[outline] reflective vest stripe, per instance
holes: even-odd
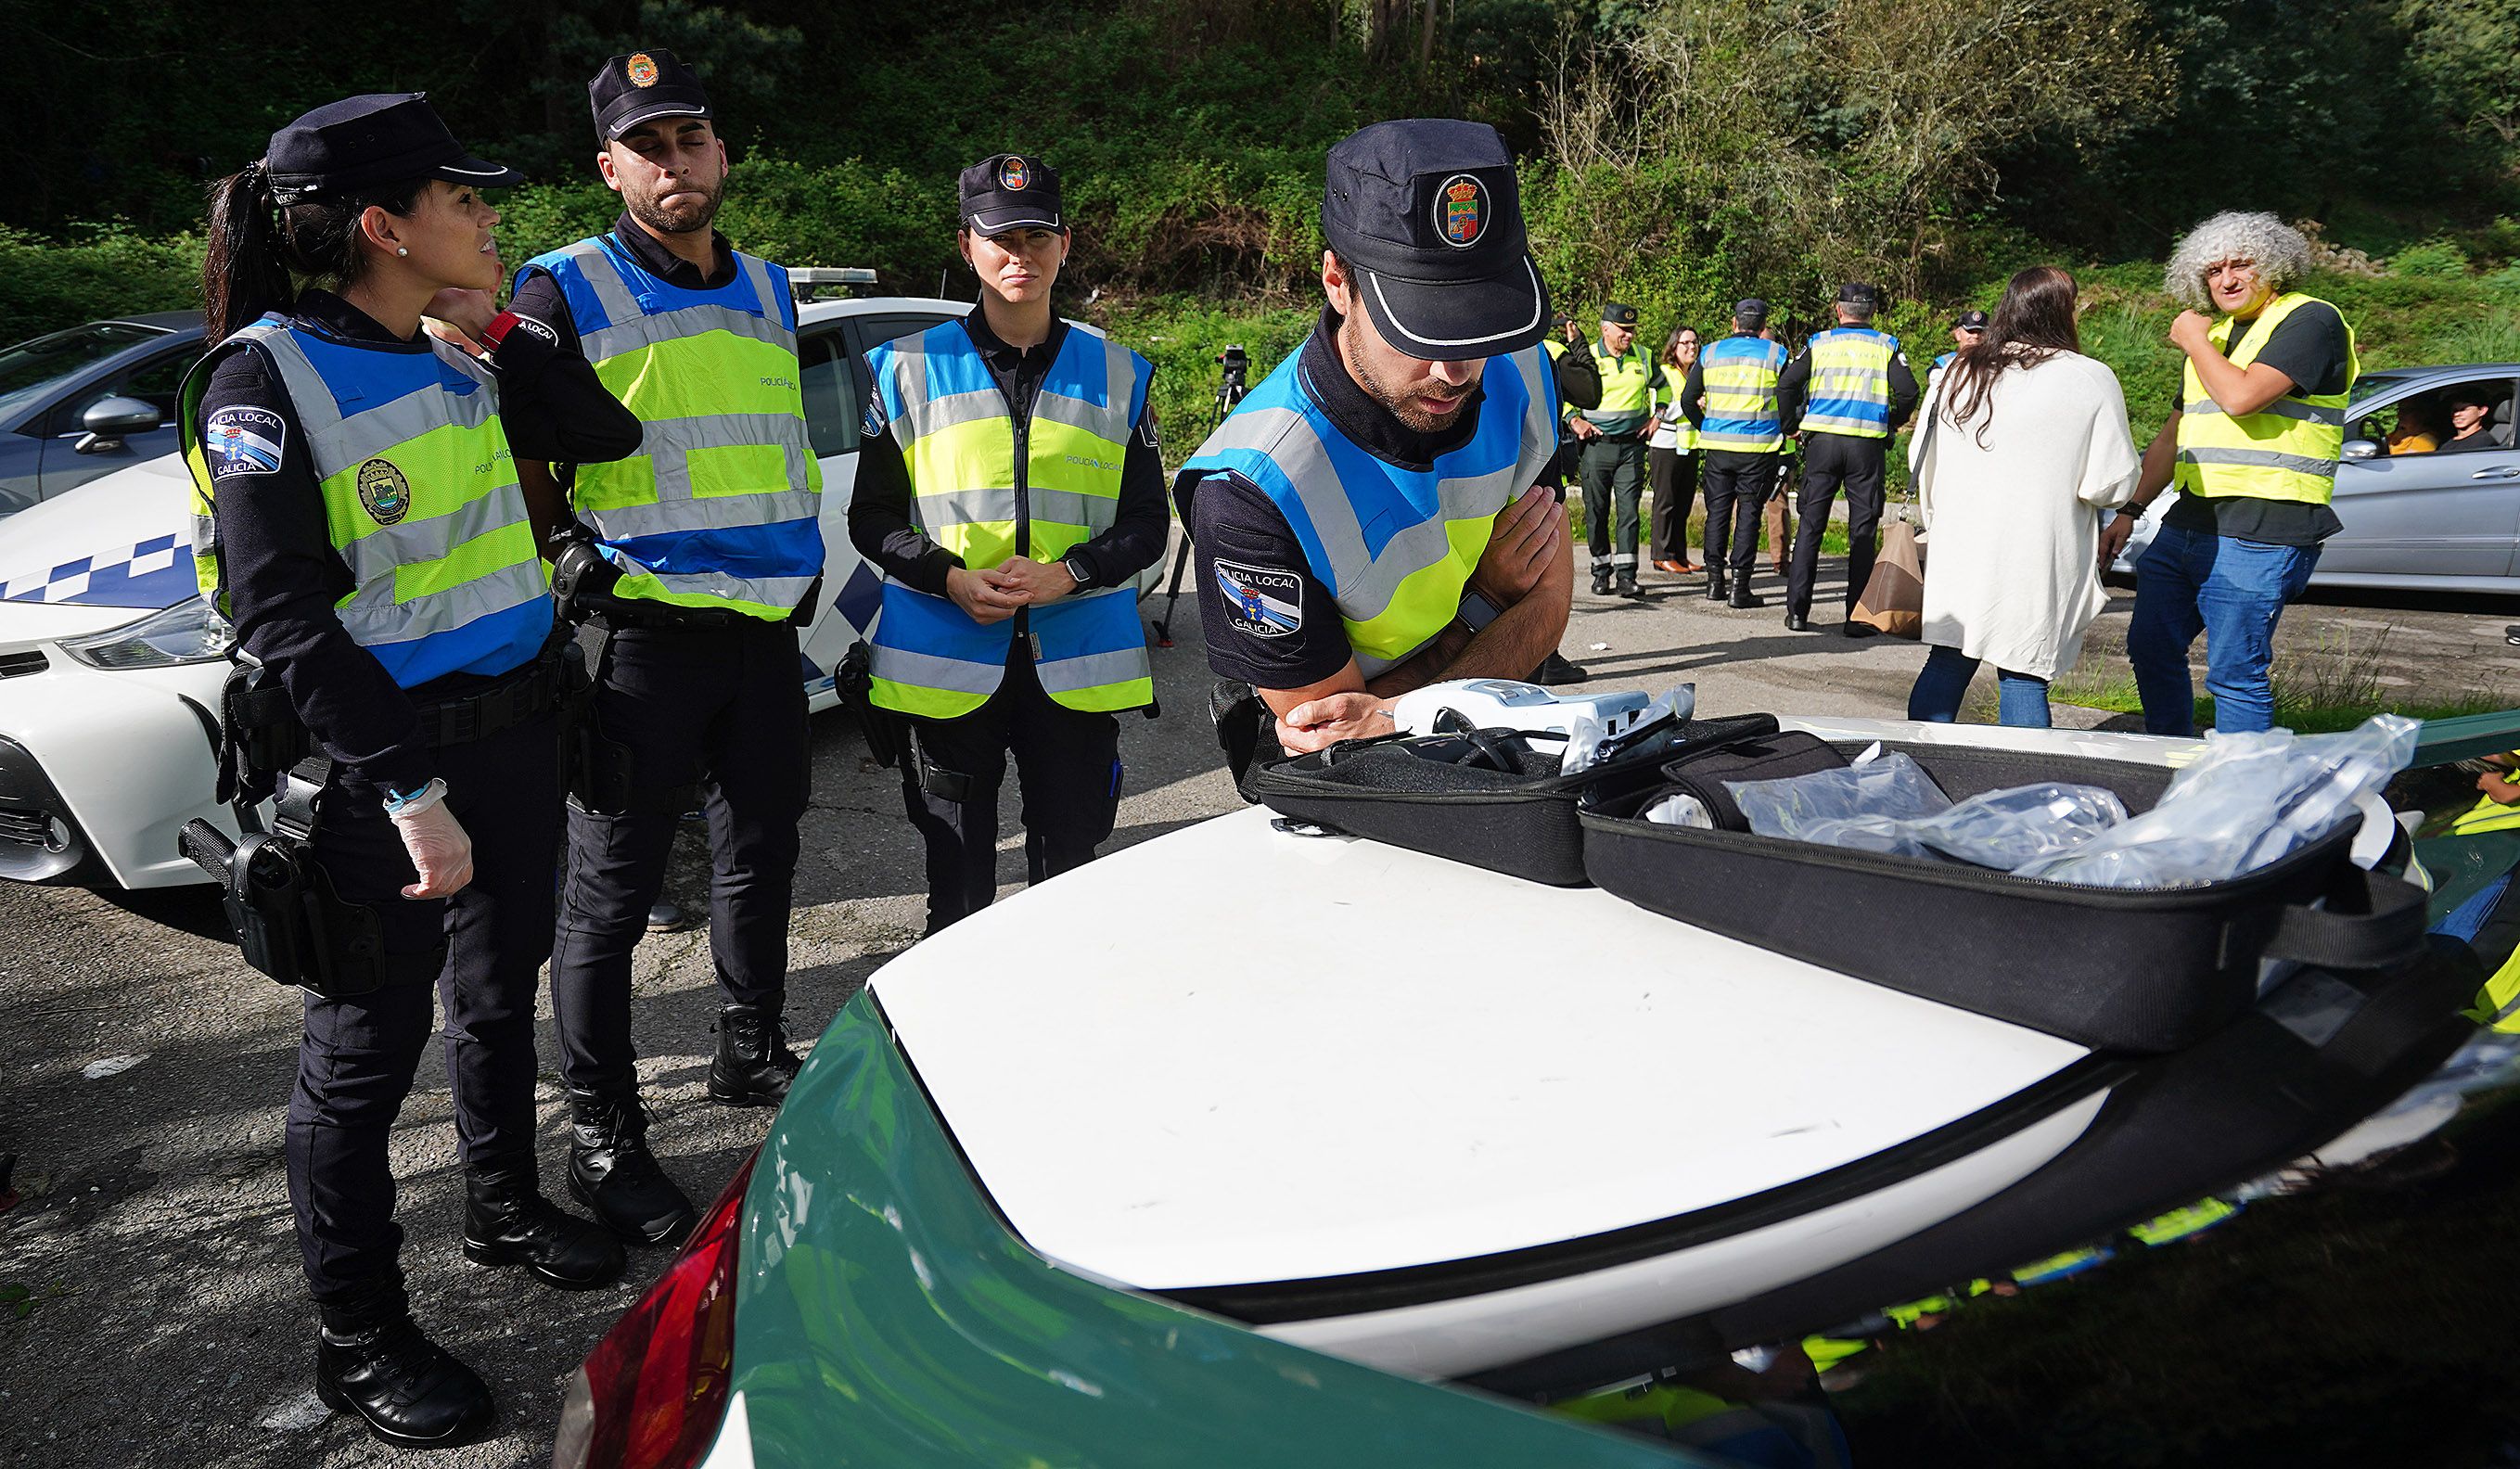
[[[1867,438],[1886,438],[1889,433],[1890,386],[1889,368],[1899,350],[1896,338],[1869,328],[1842,326],[1814,334],[1810,344],[1806,409],[1798,425],[1805,430]]]
[[[1589,348],[1601,382],[1600,400],[1595,408],[1582,410],[1584,418],[1613,434],[1630,434],[1642,423],[1650,404],[1654,365],[1642,347],[1634,345],[1626,352],[1611,356],[1598,340]]]
[[[2326,395],[2294,389],[2259,412],[2237,417],[2221,411],[2206,392],[2192,361],[2182,368],[2182,415],[2178,425],[2175,484],[2182,493],[2208,497],[2243,497],[2324,505],[2330,502],[2343,442],[2345,414],[2359,364],[2351,324],[2347,325],[2346,391]],[[2284,320],[2303,306],[2328,304],[2297,291],[2280,294],[2247,324],[2225,316],[2211,328],[2210,338],[2234,367],[2248,368]]]
[[[1782,448],[1782,434],[1777,395],[1778,378],[1785,358],[1781,347],[1754,336],[1736,335],[1723,338],[1703,350],[1700,367],[1703,422],[1699,432],[1699,446],[1709,451],[1775,453]]]

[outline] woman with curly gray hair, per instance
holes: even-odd
[[[2207,639],[2207,690],[2215,701],[2215,728],[2228,733],[2262,731],[2272,725],[2272,641],[2282,607],[2305,589],[2324,540],[2340,527],[2329,503],[2343,443],[2345,405],[2359,368],[2353,332],[2334,305],[2292,289],[2311,268],[2308,239],[2272,214],[2226,211],[2204,221],[2177,244],[2166,271],[2165,291],[2185,305],[2167,334],[2186,357],[2180,402],[2146,452],[2134,501],[2101,532],[2101,564],[2114,560],[2148,507],[2174,484],[2180,493],[2138,565],[2138,590],[2127,645],[2150,734],[2192,735],[2196,728],[2187,651],[2200,632]]]

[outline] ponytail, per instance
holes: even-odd
[[[211,185],[207,242],[203,269],[203,296],[209,339],[213,344],[271,311],[288,311],[296,303],[300,279],[339,289],[364,275],[368,262],[360,241],[360,221],[367,207],[379,206],[397,216],[409,216],[429,182],[424,177],[351,197],[282,203],[261,160]]]

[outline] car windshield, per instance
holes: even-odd
[[[88,366],[136,344],[166,334],[165,329],[125,322],[99,322],[48,334],[0,350],[0,417],[8,417],[45,397],[52,388]]]
[[[2395,389],[2408,379],[2399,375],[2386,373],[2372,373],[2357,378],[2351,389],[2348,411],[2349,416],[2363,404]]]

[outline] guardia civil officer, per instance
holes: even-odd
[[[713,228],[729,167],[699,77],[662,47],[609,59],[589,83],[601,176],[626,206],[611,231],[536,257],[518,271],[513,304],[578,353],[645,424],[641,453],[620,463],[577,465],[569,493],[586,541],[562,555],[562,583],[577,593],[566,610],[604,629],[588,744],[569,806],[566,870],[553,957],[554,1002],[573,1117],[570,1190],[628,1241],[672,1244],[693,1226],[696,1211],[649,1151],[631,1033],[631,958],[660,889],[680,815],[700,805],[713,852],[708,928],[721,1007],[707,1094],[726,1106],[776,1105],[798,1066],[782,1030],[792,882],[808,787],[808,730],[797,639],[823,565],[820,467],[805,435],[792,296],[783,268],[735,249]]]
[[[1610,594],[1615,574],[1617,596],[1636,598],[1640,511],[1654,392],[1669,385],[1657,359],[1637,341],[1639,314],[1633,305],[1612,301],[1601,307],[1598,338],[1589,353],[1600,385],[1598,405],[1568,417],[1567,429],[1584,444],[1581,467],[1594,596]]]
[[[242,652],[276,673],[315,750],[312,856],[342,901],[373,910],[383,940],[385,983],[365,993],[308,998],[285,1149],[297,1240],[321,1318],[315,1384],[325,1403],[357,1413],[380,1439],[423,1447],[463,1442],[490,1424],[494,1406],[481,1379],[427,1338],[407,1309],[386,1140],[431,1030],[431,984],[445,1006],[445,1048],[467,1190],[464,1253],[479,1265],[520,1265],[551,1285],[595,1287],[623,1269],[619,1243],[546,1201],[536,1184],[534,995],[550,941],[559,805],[555,612],[511,454],[600,462],[636,451],[639,430],[584,365],[490,303],[501,278],[493,209],[477,192],[519,176],[468,155],[420,94],[360,96],[314,110],[271,136],[266,156],[214,187],[204,280],[212,348],[182,388],[183,439],[196,487],[195,558],[203,592],[232,618]]]
[[[1154,691],[1132,579],[1163,555],[1168,529],[1156,424],[1148,403],[1151,370],[1146,359],[1053,311],[1052,292],[1071,244],[1057,172],[1035,155],[997,154],[961,172],[959,252],[978,283],[978,303],[966,317],[879,346],[867,357],[873,385],[848,520],[853,545],[886,575],[872,653],[872,701],[911,721],[913,756],[903,762],[906,812],[924,842],[931,935],[994,900],[999,791],[1010,752],[1020,779],[1028,880],[1037,882],[1090,861],[1113,827],[1122,774],[1115,713],[1150,706]]]
[[[1572,593],[1572,551],[1550,476],[1558,437],[1557,388],[1540,339],[1550,319],[1547,291],[1528,253],[1511,154],[1493,127],[1464,121],[1415,118],[1368,126],[1330,150],[1323,207],[1325,309],[1313,333],[1211,436],[1176,478],[1175,494],[1198,551],[1208,660],[1221,678],[1251,685],[1281,747],[1296,752],[1391,731],[1391,697],[1436,681],[1469,677],[1528,678],[1564,634]],[[1231,759],[1246,760],[1255,741],[1223,727]]]
[[[1768,302],[1754,296],[1735,303],[1732,334],[1704,348],[1686,379],[1680,395],[1680,411],[1697,429],[1705,460],[1701,477],[1708,516],[1705,534],[1709,598],[1740,609],[1762,604],[1750,590],[1763,508],[1778,477],[1784,439],[1776,387],[1787,358],[1782,346],[1763,334],[1769,313]]]
[[[1836,293],[1836,326],[1815,334],[1779,376],[1777,388],[1780,417],[1796,433],[1802,449],[1795,534],[1787,579],[1786,627],[1808,632],[1822,538],[1841,485],[1847,495],[1849,549],[1843,633],[1856,637],[1871,630],[1850,614],[1872,571],[1885,491],[1885,453],[1889,440],[1913,410],[1919,391],[1897,338],[1870,326],[1879,298],[1870,285],[1850,282]]]

